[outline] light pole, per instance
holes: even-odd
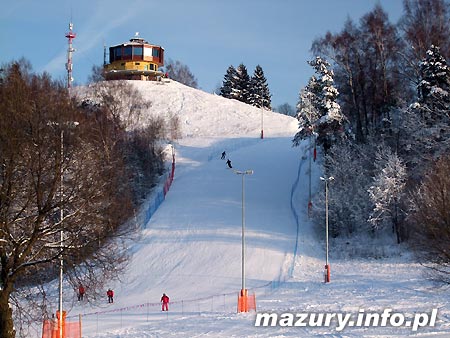
[[[60,134],[60,244],[59,285],[59,303],[58,307],[59,319],[57,315],[58,325],[58,329],[60,337],[63,337],[63,276],[64,261],[63,257],[64,243],[64,232],[63,228],[64,216],[64,207],[63,209],[64,199],[63,195],[64,193],[64,134],[64,129],[62,128],[62,124],[56,123],[55,124],[61,127]],[[73,122],[66,122],[65,125],[72,127],[76,127],[79,123],[75,121]]]
[[[64,266],[63,253],[64,238],[63,225],[64,214],[63,203],[63,191],[64,171],[63,167],[64,147],[64,131],[61,127],[60,136],[60,189],[60,228],[61,226],[60,235],[60,264],[59,287],[59,315],[58,322],[59,336],[63,338],[63,276],[63,264]]]
[[[242,176],[242,256],[241,254],[242,260],[242,281],[241,296],[244,300],[241,309],[240,307],[240,312],[248,312],[247,299],[247,291],[245,287],[245,198],[244,179],[245,175],[253,175],[253,170],[238,171],[234,170],[235,174]]]
[[[329,246],[328,235],[328,185],[330,181],[334,180],[334,176],[331,176],[327,178],[321,177],[319,178],[323,181],[325,181],[325,207],[326,227],[326,255],[325,276],[325,283],[331,282],[330,281],[330,269],[328,257]]]

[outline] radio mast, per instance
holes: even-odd
[[[69,25],[69,31],[65,36],[68,40],[67,61],[66,65],[67,73],[67,88],[71,89],[71,84],[73,80],[72,73],[73,66],[72,59],[72,55],[75,50],[73,47],[72,41],[76,36],[76,34],[72,32],[73,26],[72,22],[70,22]]]

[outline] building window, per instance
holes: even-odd
[[[110,63],[121,59],[122,49],[121,45],[120,47],[112,48],[110,48]]]
[[[139,62],[135,62],[135,65],[140,65],[140,63]]]
[[[137,56],[142,57],[143,55],[143,47],[135,47],[137,46],[133,47],[133,56]]]
[[[128,59],[129,58],[131,58],[132,54],[132,46],[128,46],[124,47],[124,57]]]
[[[150,64],[150,70],[154,70],[154,64]]]
[[[152,56],[155,57],[159,57],[159,49],[155,48],[152,48]]]

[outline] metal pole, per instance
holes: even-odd
[[[325,180],[326,192],[326,265],[328,268],[328,250],[329,246],[328,239],[328,180],[329,179]]]
[[[308,206],[308,210],[310,211],[312,194],[311,187],[311,175],[312,177],[311,169],[311,165],[312,159],[311,161],[312,155],[312,147],[311,136],[310,134],[309,141],[309,195]]]
[[[242,176],[242,290],[245,290],[245,198],[244,179],[245,173],[243,173]]]
[[[247,292],[245,284],[245,180],[244,175],[253,175],[253,170],[239,171],[234,170],[234,173],[238,175],[242,175],[242,251],[241,255],[242,259],[242,285],[240,297],[242,297],[242,304],[238,302],[238,312],[248,312],[247,303]]]
[[[321,180],[325,181],[325,208],[326,226],[325,230],[326,234],[326,255],[325,276],[325,283],[331,282],[330,281],[330,276],[329,255],[329,237],[328,210],[328,185],[329,181],[335,180],[333,176],[327,177],[329,178],[320,177]]]
[[[63,203],[63,166],[64,146],[63,141],[64,143],[64,132],[61,128],[60,139],[60,167],[61,165],[60,172],[60,225],[61,229],[60,234],[60,265],[59,288],[59,322],[58,320],[60,338],[64,337],[63,336],[63,327],[62,323],[63,319],[63,254],[62,256],[64,236],[63,231],[63,220],[64,216]]]

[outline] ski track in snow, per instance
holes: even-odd
[[[171,81],[163,84],[132,82],[153,104],[148,114],[176,114],[180,117],[183,138],[175,144],[177,163],[174,182],[165,200],[131,246],[132,259],[126,274],[119,281],[104,286],[115,289],[115,303],[110,305],[97,301],[96,305],[77,305],[71,292],[65,289],[66,304],[76,303],[69,311],[69,318],[83,314],[83,338],[202,337],[450,337],[450,298],[448,289],[439,288],[423,277],[423,268],[412,261],[405,249],[395,256],[383,259],[339,259],[330,251],[331,283],[323,284],[323,270],[325,262],[324,240],[319,238],[307,214],[309,168],[303,164],[307,145],[291,148],[291,140],[296,131],[297,120],[264,111],[265,139],[259,140],[261,111],[238,102],[199,91]],[[434,308],[440,309],[435,327],[424,327],[415,332],[403,327],[354,327],[338,332],[335,327],[254,327],[255,313],[236,314],[237,294],[241,287],[241,178],[228,169],[219,156],[224,149],[237,170],[254,169],[254,174],[245,178],[246,228],[246,286],[256,294],[258,312],[294,313],[341,312],[357,314],[360,309],[382,312],[386,307],[411,316],[417,312],[429,312]],[[312,192],[323,188],[319,179],[321,173],[320,164],[312,163]],[[164,291],[171,297],[170,312],[161,313],[159,299]]]

